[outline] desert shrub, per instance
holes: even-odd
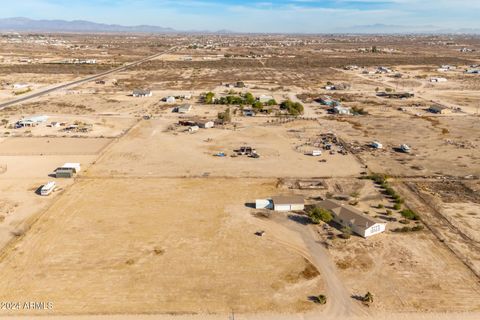
[[[424,229],[424,226],[422,225],[417,225],[413,227],[410,229],[413,231],[420,231]]]
[[[403,217],[410,220],[419,220],[419,217],[417,213],[409,209],[405,209],[400,212]]]
[[[393,207],[394,210],[400,210],[401,208],[401,204],[397,203],[395,203]]]
[[[314,303],[321,304],[326,304],[327,300],[327,299],[326,295],[320,294],[322,295],[315,296],[311,298]]]

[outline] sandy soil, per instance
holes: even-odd
[[[327,163],[319,163],[317,158],[307,156],[294,150],[296,139],[288,136],[286,129],[281,127],[252,126],[237,130],[207,129],[194,134],[183,133],[175,134],[164,132],[170,123],[160,120],[142,122],[108,152],[102,160],[92,169],[91,174],[97,176],[120,176],[125,175],[148,176],[197,176],[206,174],[213,176],[283,177],[294,176],[345,176],[354,175],[360,171],[360,166],[353,157],[340,155],[331,156],[326,154]],[[230,155],[233,151],[243,145],[253,145],[261,156],[258,160],[246,157],[227,158],[215,158],[213,154],[222,151]]]
[[[267,181],[253,183],[245,180],[199,179],[106,179],[86,179],[79,182],[65,193],[44,215],[22,240],[9,249],[0,264],[1,276],[0,301],[14,301],[28,297],[55,302],[55,313],[134,313],[203,312],[260,312],[264,311],[295,312],[311,309],[313,305],[308,299],[308,295],[323,291],[318,275],[302,257],[275,243],[254,235],[256,227],[248,223],[249,209],[244,206],[245,199],[272,194],[275,184]]]

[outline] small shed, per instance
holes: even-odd
[[[197,120],[196,123],[198,127],[206,129],[211,128],[213,128],[215,124],[214,121],[210,120]]]
[[[267,199],[257,199],[255,203],[255,208],[258,209],[271,209],[273,208],[273,204],[271,200]]]
[[[443,106],[435,105],[433,106],[431,106],[428,110],[429,112],[439,114],[447,114],[451,113],[451,110],[448,108]]]
[[[351,112],[350,108],[341,106],[342,105],[337,105],[333,107],[333,111],[335,114],[344,115],[350,115],[351,113]]]
[[[165,98],[164,97],[164,101],[167,103],[172,104],[176,102],[176,98],[173,96],[169,96]]]
[[[189,113],[192,109],[192,105],[188,104],[184,104],[182,105],[177,107],[176,110],[179,113],[184,114]]]

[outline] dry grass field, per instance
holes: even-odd
[[[56,314],[190,313],[267,312],[302,312],[312,308],[307,296],[322,291],[322,283],[317,271],[302,257],[278,244],[254,235],[257,230],[244,203],[246,199],[269,195],[275,190],[274,183],[268,180],[251,182],[243,179],[91,179],[85,178],[75,184],[48,210],[21,241],[5,252],[0,267],[2,271],[0,297],[1,301],[15,301],[29,297],[54,303]]]

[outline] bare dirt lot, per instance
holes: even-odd
[[[28,297],[55,302],[55,313],[146,313],[167,313],[250,312],[272,311],[279,312],[297,312],[311,309],[313,305],[308,299],[308,293],[314,294],[322,291],[321,281],[316,270],[304,258],[265,238],[255,236],[256,227],[249,223],[249,211],[244,202],[259,195],[266,196],[274,190],[274,183],[268,180],[252,183],[245,180],[201,179],[115,179],[99,180],[82,179],[56,202],[22,240],[7,251],[0,265],[2,270],[0,295],[1,301],[14,301]]]
[[[328,159],[326,163],[320,163],[318,158],[305,155],[293,149],[298,140],[289,136],[287,130],[282,127],[274,127],[254,126],[236,130],[210,129],[200,131],[194,134],[184,133],[174,134],[166,132],[169,122],[155,120],[142,122],[127,136],[112,148],[91,172],[92,175],[111,176],[134,175],[139,176],[198,176],[206,174],[212,176],[282,177],[295,176],[327,176],[338,175],[343,176],[354,175],[360,171],[360,166],[352,156],[338,155],[334,157],[324,156]],[[219,158],[212,155],[218,152],[225,152],[230,155],[236,149],[243,145],[252,145],[260,155],[260,159],[252,159],[247,157],[227,158]]]

